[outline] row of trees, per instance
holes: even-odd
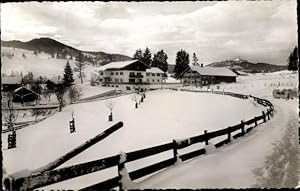
[[[152,59],[152,54],[149,48],[147,46],[146,48],[143,52],[141,49],[136,50],[133,56],[133,59],[136,59],[141,61],[149,66],[153,67],[157,67],[161,69],[162,71],[167,72],[168,68],[168,63],[167,61],[168,57],[166,53],[162,50],[158,51],[157,53],[153,55]],[[175,74],[176,78],[177,77],[187,68],[188,68],[190,63],[189,58],[189,54],[184,50],[181,50],[177,52],[176,57],[176,62],[174,70]],[[193,52],[192,62],[191,64],[194,66],[199,66],[198,59],[195,52],[194,54]]]
[[[157,53],[153,55],[153,59],[152,56],[152,54],[149,48],[147,46],[144,52],[140,49],[136,50],[136,51],[133,56],[133,59],[136,59],[141,61],[149,66],[153,67],[157,67],[161,69],[162,71],[167,72],[168,68],[168,63],[167,61],[168,57],[166,53],[162,50],[158,51]]]

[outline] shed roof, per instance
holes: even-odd
[[[156,67],[150,67],[152,68],[146,69],[147,74],[148,73],[164,73],[160,68]]]
[[[138,60],[131,60],[127,61],[122,61],[116,62],[112,62],[100,67],[100,68],[97,70],[102,71],[109,69],[120,69],[125,67],[136,62],[139,62],[145,65],[144,63]]]
[[[234,73],[234,72],[227,68],[219,67],[203,67],[195,66],[191,66],[190,69],[197,72],[201,75],[210,76],[222,76],[235,77],[238,75]]]
[[[20,77],[2,77],[1,82],[2,80],[2,84],[21,84],[22,78]]]
[[[33,91],[24,86],[22,86],[14,90],[15,95],[16,94],[21,91],[25,92],[23,91],[25,91],[29,93],[35,94],[38,95]]]

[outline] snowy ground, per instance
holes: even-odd
[[[89,82],[86,82],[82,84],[76,84],[75,86],[79,89],[81,90],[82,95],[80,96],[80,100],[81,99],[93,96],[107,92],[113,90],[117,89],[116,88],[110,87],[94,86],[91,86]]]
[[[17,148],[7,150],[7,135],[2,134],[3,165],[8,174],[24,169],[33,170],[50,162],[91,138],[118,121],[123,121],[125,126],[104,140],[62,165],[62,167],[98,159],[117,154],[121,151],[128,152],[169,142],[173,139],[180,139],[201,134],[206,130],[211,131],[239,123],[241,119],[246,120],[261,114],[263,108],[249,100],[243,100],[227,96],[165,90],[158,90],[147,93],[145,101],[139,109],[135,109],[131,94],[111,99],[115,104],[114,113],[114,123],[107,122],[109,111],[105,104],[105,100],[66,106],[63,111],[39,123],[17,131]],[[236,188],[245,187],[276,186],[293,185],[297,174],[296,170],[299,166],[296,161],[299,148],[296,142],[297,123],[298,99],[286,101],[271,98],[273,85],[279,82],[293,88],[297,86],[297,74],[291,74],[287,71],[275,74],[255,75],[239,78],[236,84],[224,84],[219,88],[228,91],[245,93],[269,99],[275,106],[276,113],[273,119],[258,127],[242,138],[236,140],[229,145],[219,149],[207,155],[202,156],[136,181],[133,188],[215,188],[232,187]],[[102,171],[48,186],[47,189],[76,189],[91,185],[117,175],[117,168],[113,167]],[[131,171],[168,158],[173,155],[171,151],[126,164],[126,168]],[[76,125],[76,133],[70,135],[68,123],[74,110]],[[202,147],[204,144],[196,144],[193,148]],[[282,156],[279,163],[270,159],[277,159]],[[271,182],[282,178],[283,181]],[[289,149],[284,149],[286,145]]]
[[[114,117],[114,122],[123,121],[125,126],[105,140],[86,151],[63,165],[67,166],[116,154],[122,151],[126,152],[153,146],[169,142],[173,139],[180,139],[200,134],[202,134],[205,129],[209,131],[223,128],[237,123],[242,119],[248,119],[261,114],[262,108],[253,104],[250,100],[242,100],[227,96],[223,96],[204,94],[196,94],[189,92],[178,92],[170,90],[158,90],[147,93],[145,101],[138,110],[134,108],[134,103],[131,99],[131,95],[124,96],[111,99],[115,102]],[[6,150],[7,146],[6,137],[4,134],[3,139],[4,165],[7,171],[11,173],[21,170],[25,167],[31,170],[46,164],[54,160],[102,131],[114,123],[107,122],[109,112],[105,105],[105,101],[92,102],[73,105],[67,107],[61,112],[37,124],[18,131],[17,136],[18,144],[16,149]],[[69,134],[68,120],[71,120],[71,111],[74,111],[76,127],[76,134]],[[148,159],[137,165],[149,164],[150,160]],[[151,162],[157,162],[162,156],[158,158],[153,158]],[[223,117],[224,113],[228,113],[230,110],[230,115]],[[172,156],[169,152],[166,156]],[[131,168],[137,168],[136,164]],[[182,102],[183,98],[187,101]],[[211,120],[215,118],[219,120]],[[184,116],[182,112],[186,113]]]

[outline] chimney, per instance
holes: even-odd
[[[203,67],[203,64],[201,64],[201,67]]]

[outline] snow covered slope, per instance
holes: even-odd
[[[18,72],[18,73],[22,72],[24,76],[28,72],[33,72],[35,77],[41,76],[45,76],[51,78],[58,75],[63,76],[64,70],[65,64],[66,66],[67,60],[65,59],[61,59],[51,58],[51,55],[46,53],[41,52],[36,55],[31,51],[26,50],[22,49],[5,47],[1,47],[2,73],[11,74],[11,71]],[[89,81],[91,77],[91,73],[95,71],[98,68],[89,64],[84,69],[85,76],[85,81]],[[71,59],[68,61],[73,69],[75,66],[75,58]],[[74,72],[74,76],[73,76],[76,81],[79,81],[78,72]],[[10,58],[6,56],[3,56],[3,54],[11,54],[15,55]]]

